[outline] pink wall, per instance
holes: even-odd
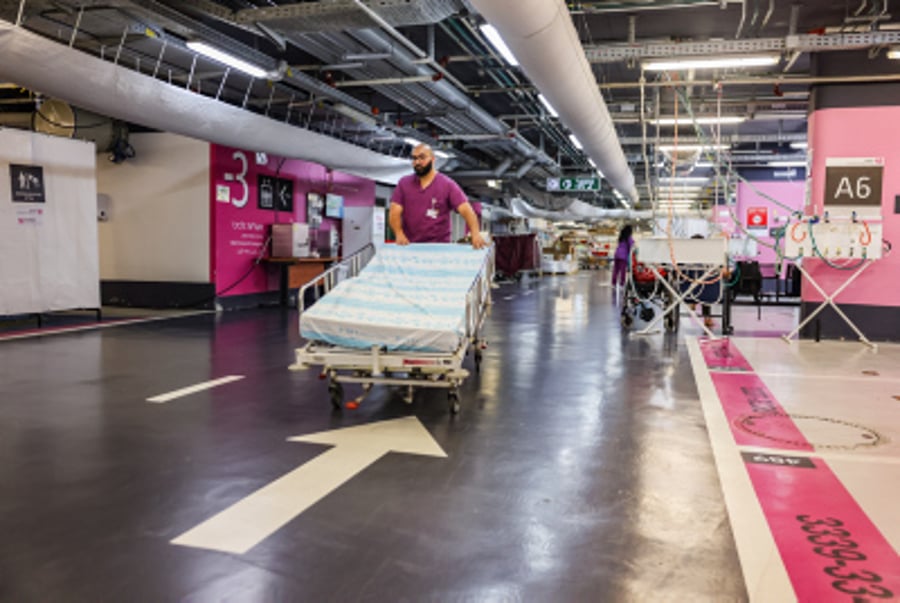
[[[263,263],[253,268],[253,262],[261,255],[269,257],[270,246],[262,247],[269,236],[272,223],[307,222],[306,197],[308,192],[331,193],[343,196],[345,206],[374,206],[375,185],[373,181],[330,170],[323,166],[305,161],[268,156],[266,165],[256,165],[256,153],[215,145],[210,145],[210,170],[211,254],[210,279],[215,283],[217,294],[226,296],[256,293],[277,290],[279,285],[279,270]],[[266,175],[293,180],[293,212],[286,212],[258,208],[257,175]],[[341,228],[341,220],[324,219],[321,228]]]
[[[882,213],[884,238],[895,244],[900,243],[900,215],[894,214],[894,196],[900,193],[900,147],[897,143],[900,138],[900,107],[855,108],[824,109],[813,112],[809,122],[809,141],[813,159],[812,168],[812,201],[815,212],[821,216],[824,191],[826,158],[879,157],[885,160],[884,177],[882,187]],[[900,252],[896,252],[876,262],[854,281],[852,285],[837,297],[836,302],[881,306],[900,306]],[[832,292],[846,280],[848,273],[830,268],[821,261],[806,259],[804,266],[826,292]],[[810,284],[804,282],[803,301],[818,301],[823,299]]]
[[[738,186],[736,205],[736,215],[744,228],[749,228],[748,219],[748,208],[765,208],[769,226],[764,230],[749,230],[752,234],[766,244],[770,245],[774,244],[774,238],[769,235],[769,229],[783,226],[790,213],[783,205],[795,210],[801,210],[805,201],[805,182],[787,181],[755,181],[751,182],[740,182]],[[760,243],[758,247],[759,254],[756,259],[763,265],[771,265],[775,263],[776,257],[775,250]],[[777,203],[765,197],[767,196],[778,201]]]

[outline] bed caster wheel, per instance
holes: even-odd
[[[448,394],[449,410],[451,414],[455,415],[460,412],[460,403],[458,394],[452,392]]]
[[[343,398],[344,394],[342,385],[339,383],[333,382],[329,384],[328,389],[330,399],[332,406],[336,409],[341,409],[343,404]]]

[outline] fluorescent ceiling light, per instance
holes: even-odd
[[[502,38],[494,26],[489,24],[484,24],[480,26],[481,32],[485,35],[493,46],[511,66],[518,66],[519,63]]]
[[[261,68],[216,48],[202,41],[187,41],[186,46],[192,50],[207,57],[230,66],[256,78],[262,78],[266,76],[268,72]]]
[[[703,183],[708,181],[710,177],[699,176],[697,177],[679,176],[681,177],[661,177],[657,180],[661,183]]]
[[[654,124],[662,126],[681,125],[689,125],[693,124],[702,125],[711,125],[722,124],[722,125],[743,123],[747,118],[744,116],[708,116],[706,117],[695,117],[697,118],[683,117],[678,118],[670,117],[649,120]]]
[[[376,125],[377,123],[376,119],[370,115],[369,115],[342,103],[335,103],[332,107],[333,110],[357,121],[363,123],[370,125]]]
[[[434,150],[434,154],[436,157],[445,159],[449,158],[454,155],[450,153],[440,150]]]
[[[730,145],[711,145],[690,144],[676,145],[659,145],[657,150],[665,152],[684,151],[686,152],[691,151],[714,150],[725,150],[730,149]]]
[[[779,111],[773,112],[758,112],[753,114],[753,120],[805,120],[808,116],[805,111],[795,111],[791,112]]]
[[[569,139],[576,148],[580,150],[583,148],[580,142],[574,134],[570,134]]]
[[[554,117],[559,117],[557,112],[549,102],[544,96],[543,94],[538,94],[538,98],[553,118]]]
[[[769,161],[767,165],[771,167],[806,167],[806,161]]]
[[[662,60],[648,61],[642,65],[643,69],[653,71],[665,71],[699,69],[710,69],[736,67],[747,67],[770,66],[779,63],[779,58],[774,55],[763,55],[759,56],[742,56]]]
[[[808,143],[806,142],[792,142],[791,144],[790,142],[790,147],[794,149],[807,149],[808,147]]]
[[[409,144],[415,147],[425,143],[411,137],[404,137],[404,141]]]
[[[887,58],[896,60],[900,58],[900,48],[895,47],[890,49],[887,53]]]

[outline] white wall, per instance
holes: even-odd
[[[116,166],[99,155],[97,163],[97,193],[108,198],[108,220],[99,224],[100,277],[104,280],[160,281],[167,282],[210,282],[210,152],[208,143],[168,133],[141,133],[130,135],[130,141],[136,152],[136,157]]]
[[[25,131],[0,128],[0,315],[61,310],[73,308],[98,308],[100,303],[98,270],[94,144],[54,137]],[[28,187],[32,193],[43,187],[43,202],[36,198],[27,202],[14,202],[11,180],[10,164],[30,166],[42,169],[40,176],[34,175],[40,185],[29,182]]]

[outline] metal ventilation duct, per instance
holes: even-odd
[[[515,217],[532,218],[540,218],[552,221],[594,222],[609,219],[628,219],[633,220],[653,218],[653,210],[604,209],[588,204],[578,200],[574,200],[565,208],[558,210],[551,210],[536,208],[520,198],[514,198],[510,200],[510,209]]]
[[[241,24],[263,23],[267,25],[296,32],[337,31],[379,27],[379,23],[360,4],[370,9],[390,25],[394,27],[437,23],[458,12],[463,6],[459,0],[383,0],[358,2],[354,0],[321,0],[317,2],[291,4],[282,6],[240,10],[235,13],[234,20]]]
[[[322,163],[334,169],[393,184],[410,170],[407,160],[388,156],[228,105],[102,60],[33,34],[0,19],[0,78],[62,99],[97,113],[158,129],[232,147]]]
[[[561,120],[579,140],[586,154],[595,161],[599,169],[614,187],[635,202],[639,199],[634,178],[617,137],[611,117],[599,89],[564,0],[470,0],[479,12],[496,28],[519,62],[529,78],[557,111]]]

